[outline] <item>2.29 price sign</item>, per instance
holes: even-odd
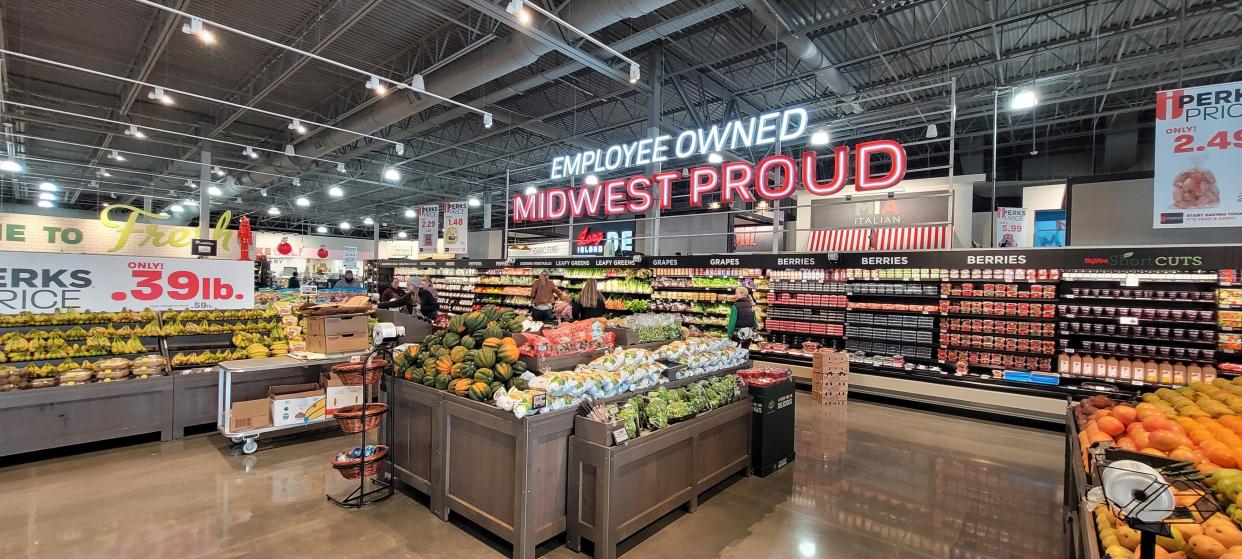
[[[1153,206],[1153,226],[1159,228],[1230,227],[1242,225],[1242,188],[1236,179],[1242,172],[1242,82],[1162,91],[1157,93],[1156,108],[1154,195]]]
[[[246,309],[254,307],[253,265],[246,261],[208,260],[65,254],[40,254],[34,259],[30,253],[0,253],[0,313],[32,312],[46,313],[69,308],[93,311],[115,311],[123,309]]]

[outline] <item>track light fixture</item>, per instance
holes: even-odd
[[[253,148],[248,146],[243,151],[243,155],[248,157],[253,160],[258,159],[258,155]]]
[[[345,174],[347,173],[346,165],[342,162],[338,162],[336,168],[338,173]]]
[[[485,113],[483,116],[483,125],[485,129],[489,129],[493,126],[494,122],[493,115],[490,113]]]
[[[303,125],[299,119],[292,119],[288,125],[288,129],[292,130],[301,135],[305,135],[308,131],[307,127]]]
[[[640,67],[637,63],[631,63],[629,69],[629,82],[633,84],[638,82],[641,76],[641,72]]]
[[[294,146],[291,144],[286,144],[283,153],[288,157],[292,157],[296,156],[296,152]]]
[[[169,105],[170,106],[174,104],[173,98],[167,94],[163,87],[156,86],[147,94],[148,99],[157,101],[165,105]]]
[[[120,154],[117,150],[111,150],[107,157],[116,161],[121,162],[126,161],[125,157]]]
[[[371,75],[366,83],[365,87],[380,96],[386,95],[388,91],[387,86],[383,83],[378,75]]]
[[[146,137],[145,133],[138,129],[137,125],[130,124],[126,129],[124,133],[129,136],[139,139],[145,139]]]
[[[267,197],[268,195],[267,189],[266,188],[262,188],[261,190],[260,188],[260,193],[261,197]]]
[[[96,172],[98,176],[107,178],[112,176],[112,174],[106,169],[101,169]]]
[[[397,156],[404,156],[405,152],[405,147],[403,143],[394,144],[394,150]]]
[[[209,45],[214,44],[215,40],[214,34],[209,30],[204,27],[204,23],[202,19],[198,17],[191,17],[189,23],[183,24],[181,31],[186,34],[190,34],[197,35],[203,43]]]
[[[925,136],[928,139],[932,139],[937,138],[939,134],[937,124],[928,124],[926,129]]]
[[[300,178],[294,176],[291,180],[292,185],[296,187],[300,187],[301,183]]]
[[[213,174],[214,174],[221,177],[225,175],[225,173],[223,169],[218,166],[214,166],[212,170]]]
[[[415,90],[420,92],[424,92],[426,90],[425,85],[425,81],[424,77],[420,74],[415,74],[411,79],[411,87]]]

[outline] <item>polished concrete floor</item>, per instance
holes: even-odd
[[[738,478],[702,503],[694,515],[678,511],[660,521],[661,530],[641,534],[621,545],[622,556],[652,558],[766,557],[982,559],[1005,558],[1055,559],[1061,557],[1059,520],[1063,439],[1057,434],[856,401],[844,407],[823,407],[798,394],[797,461],[767,478]],[[326,465],[334,453],[353,442],[351,438],[327,437],[290,441],[248,457],[235,455],[220,436],[202,435],[171,443],[143,444],[0,468],[0,558],[294,557],[502,557],[503,544],[460,521],[440,522],[420,503],[402,494],[363,511],[343,511],[325,501],[324,494],[347,491],[348,485]],[[561,546],[548,551],[545,558],[585,557]]]

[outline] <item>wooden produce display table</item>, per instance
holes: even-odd
[[[173,378],[165,376],[143,379],[128,379],[111,382],[97,382],[76,386],[63,386],[0,393],[0,448],[0,457],[72,445],[159,432],[162,441],[172,440],[173,432]]]
[[[752,401],[746,398],[662,430],[616,446],[602,446],[576,436],[570,437],[567,547],[578,552],[584,537],[595,543],[595,559],[615,559],[617,544],[681,505],[687,505],[692,513],[696,510],[700,494],[737,472],[749,475]]]

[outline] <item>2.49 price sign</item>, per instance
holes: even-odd
[[[0,314],[24,312],[47,313],[69,308],[87,311],[117,311],[123,309],[248,309],[254,307],[253,264],[245,261],[209,260],[66,254],[40,254],[0,252]]]
[[[1242,225],[1242,191],[1236,178],[1242,174],[1242,82],[1162,91],[1157,93],[1156,112],[1153,226],[1158,228],[1231,227]]]

